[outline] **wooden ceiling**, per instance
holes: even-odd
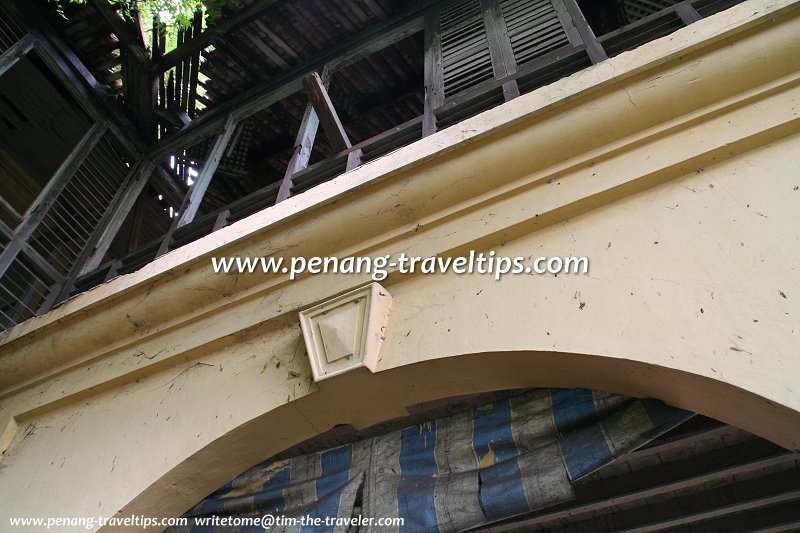
[[[209,26],[213,30],[250,12],[260,5],[269,6],[213,40],[210,47],[201,51],[194,109],[189,111],[187,97],[178,98],[178,107],[194,118],[261,82],[278,77],[356,33],[407,10],[419,3],[411,0],[344,0],[335,4],[321,0],[306,0],[261,2],[228,0],[218,26]],[[421,33],[402,40],[377,53],[336,71],[330,81],[329,92],[350,138],[357,143],[423,114],[423,37]],[[297,131],[308,101],[301,90],[246,120],[246,155],[235,165],[223,165],[208,192],[203,211],[216,209],[282,178],[291,155]],[[84,5],[69,5],[64,19],[50,12],[50,22],[56,25],[98,79],[107,84],[122,104],[128,96],[123,76],[125,49],[97,6],[101,3],[93,0]],[[164,108],[176,107],[168,97],[170,79],[177,93],[190,75],[189,57],[163,73],[158,105]],[[312,155],[311,163],[322,160],[335,152],[324,134],[320,134]],[[195,28],[179,34],[179,42],[190,42],[202,34]],[[173,63],[173,56],[154,50],[152,63]],[[48,10],[48,1],[40,0],[40,7]],[[175,130],[165,126],[162,135]],[[211,33],[206,26],[201,32]]]

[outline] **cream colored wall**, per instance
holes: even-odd
[[[582,386],[662,399],[742,427],[793,449],[800,449],[800,336],[799,307],[800,209],[800,27],[798,2],[751,1],[459,124],[169,254],[136,273],[116,279],[4,334],[0,340],[0,473],[0,516],[177,515],[239,472],[285,448],[342,423],[361,427],[404,414],[408,406],[447,396],[509,387]],[[211,274],[210,255],[340,256],[397,253],[420,256],[465,254],[472,248],[511,256],[578,255],[592,259],[588,276],[508,276],[497,283],[487,276],[392,276],[384,282],[395,299],[376,374],[360,369],[314,385],[298,326],[297,311],[368,281],[368,276],[310,276],[290,282],[284,276]]]

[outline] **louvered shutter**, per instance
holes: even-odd
[[[440,29],[442,53],[442,70],[444,85],[444,94],[446,98],[459,93],[493,77],[492,58],[490,50],[490,41],[480,0],[453,0],[442,7],[440,17]],[[508,43],[518,66],[571,43],[551,0],[484,0],[484,4],[498,6],[505,26],[504,30],[495,30],[496,34],[507,33]],[[505,35],[496,35],[496,39],[506,39]]]
[[[517,64],[522,64],[530,60],[545,54],[569,43],[568,37],[550,0],[500,0],[500,5],[506,25],[510,42]]]
[[[442,66],[445,98],[454,95],[492,77],[493,73],[489,47],[480,0],[453,1],[441,9],[440,24],[442,55]]]

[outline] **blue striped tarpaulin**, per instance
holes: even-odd
[[[403,526],[374,528],[381,531],[436,532],[459,531],[535,511],[573,498],[572,482],[591,473],[690,418],[692,413],[668,406],[657,400],[632,398],[584,389],[534,389],[472,410],[342,446],[289,459],[263,463],[238,476],[190,510],[186,517],[231,516],[260,516],[266,513],[289,518],[310,517],[350,518],[354,516],[404,519]],[[269,531],[348,531],[347,527],[324,526],[313,528],[277,524]],[[191,532],[215,532],[213,528],[193,526]],[[227,531],[249,530],[223,528]]]

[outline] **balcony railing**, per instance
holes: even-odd
[[[46,311],[65,298],[84,291],[118,275],[133,272],[159,256],[329,180],[349,170],[512,99],[660,37],[740,2],[742,0],[626,1],[621,4],[630,23],[610,31],[594,30],[575,0],[472,0],[424,4],[384,23],[379,30],[366,31],[351,40],[209,110],[170,134],[165,128],[161,139],[150,147],[138,161],[108,146],[119,140],[106,139],[108,120],[92,129],[91,146],[79,145],[63,170],[57,173],[28,212],[21,215],[2,202],[17,227],[1,226],[3,251],[0,257],[0,319],[4,328]],[[424,95],[424,110],[420,115],[359,143],[351,143],[328,93],[331,76],[339,68],[376,53],[401,40],[420,33],[423,37]],[[259,112],[302,92],[304,85],[307,104],[284,178],[213,209],[203,199],[219,165],[229,163],[247,140],[246,127],[255,127]],[[172,209],[159,237],[109,261],[107,253],[119,228],[128,216],[148,178],[157,174],[179,182],[174,191],[162,191]],[[31,49],[19,51],[31,33],[9,42],[14,36],[0,35],[5,51],[0,58],[0,75]],[[323,159],[310,163],[319,125],[333,149]]]

